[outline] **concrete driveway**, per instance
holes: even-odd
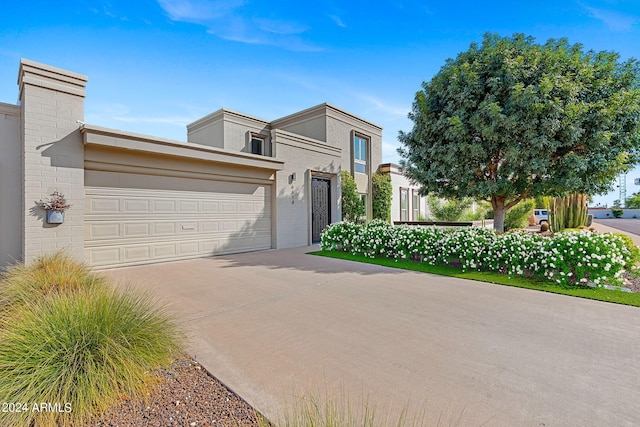
[[[396,414],[408,405],[410,411],[425,410],[431,425],[546,426],[570,426],[639,425],[640,367],[640,309],[636,308],[459,279],[441,277],[307,255],[305,249],[259,252],[113,270],[108,273],[116,278],[126,278],[153,289],[179,313],[189,337],[189,351],[218,378],[269,417],[273,417],[305,390],[320,390],[320,394],[338,394],[342,388],[354,402],[362,398],[377,403],[379,413]]]
[[[636,244],[636,245],[640,245],[640,219],[627,219],[620,218],[616,219],[600,219],[594,220],[593,225],[598,231],[605,232],[616,232],[625,234],[631,237]]]

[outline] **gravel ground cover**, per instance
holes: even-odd
[[[158,372],[161,380],[156,389],[151,392],[146,399],[126,400],[97,419],[87,423],[85,427],[167,427],[171,426],[190,427],[259,427],[257,413],[251,406],[213,377],[193,359],[186,357],[177,361],[169,368]]]

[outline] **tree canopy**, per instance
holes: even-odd
[[[631,194],[633,195],[626,199],[626,205],[625,203],[626,208],[640,209],[640,192],[636,192],[638,193]]]
[[[422,192],[444,197],[471,197],[492,202],[496,228],[502,231],[505,212],[523,199],[540,195],[560,196],[569,193],[601,194],[611,189],[617,175],[638,161],[640,138],[640,68],[635,58],[622,62],[618,53],[585,51],[581,44],[571,44],[565,39],[553,39],[538,45],[533,38],[518,34],[508,37],[486,34],[481,45],[474,43],[454,59],[448,59],[435,77],[417,92],[409,117],[414,123],[412,131],[399,134],[401,163],[410,179],[422,186]]]

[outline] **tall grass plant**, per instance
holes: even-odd
[[[103,277],[97,276],[84,266],[75,262],[64,254],[56,254],[29,265],[12,267],[0,284],[0,293],[5,302],[0,319],[0,401],[25,404],[19,409],[0,413],[0,426],[34,426],[39,427],[79,425],[125,397],[143,396],[155,383],[154,369],[168,365],[178,354],[180,346],[180,335],[173,317],[151,295],[128,288],[116,288]]]

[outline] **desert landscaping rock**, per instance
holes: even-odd
[[[183,359],[177,361],[169,368],[159,372],[161,382],[145,399],[125,400],[96,420],[87,423],[85,427],[167,427],[171,426],[210,427],[258,427],[257,414],[251,406],[213,377],[194,360],[185,356]]]

